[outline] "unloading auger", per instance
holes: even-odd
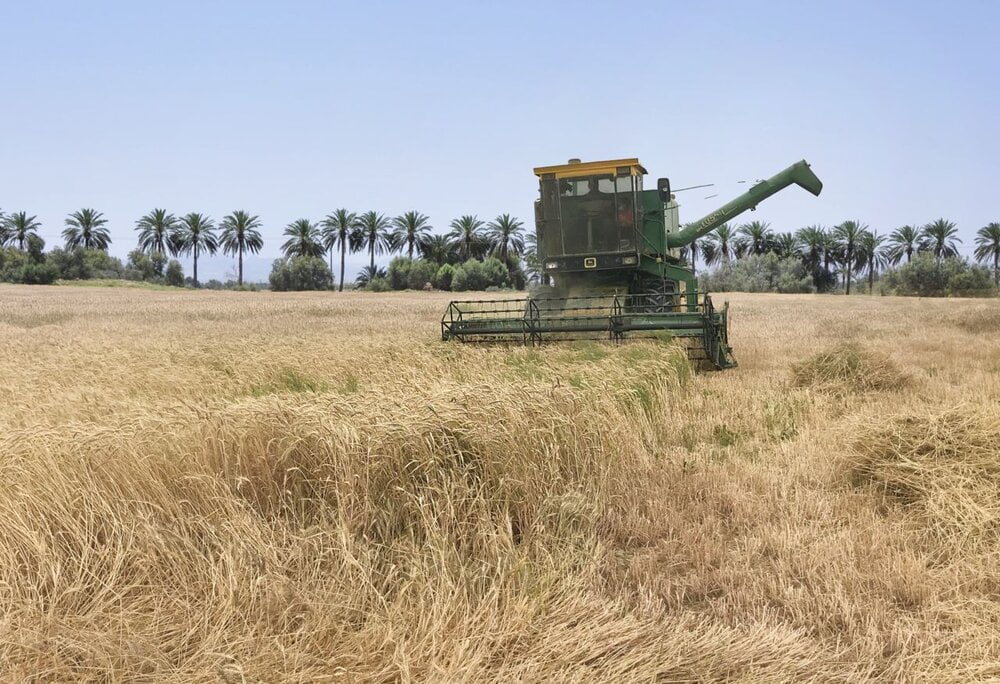
[[[535,202],[536,245],[546,287],[524,299],[451,301],[442,319],[442,339],[466,342],[517,342],[536,345],[546,341],[604,338],[619,342],[628,338],[666,334],[692,340],[689,352],[718,370],[736,365],[728,341],[728,304],[716,310],[708,292],[698,292],[694,273],[682,264],[679,250],[794,183],[818,197],[823,186],[806,161],[799,161],[769,179],[758,182],[746,192],[697,221],[680,228],[677,202],[671,193],[669,179],[659,178],[655,190],[643,190],[643,177],[648,171],[634,158],[583,163],[573,158],[568,164],[535,168],[541,195]]]

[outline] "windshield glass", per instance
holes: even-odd
[[[547,194],[545,181],[542,192],[546,212],[544,246],[546,255],[590,255],[603,253],[632,252],[636,251],[635,208],[635,188],[633,176],[602,175],[549,181],[553,190],[558,186],[558,197]]]

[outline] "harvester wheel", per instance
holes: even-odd
[[[641,307],[644,313],[668,313],[675,310],[676,300],[675,284],[672,280],[653,278],[642,282],[640,294],[644,295]]]

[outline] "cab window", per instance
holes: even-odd
[[[561,182],[561,196],[566,197],[577,197],[590,194],[591,182],[589,178],[583,178],[581,179],[563,179]]]

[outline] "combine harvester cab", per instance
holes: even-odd
[[[564,165],[535,168],[540,184],[540,197],[535,203],[536,242],[543,276],[548,292],[523,299],[451,301],[442,319],[442,339],[466,342],[536,343],[601,338],[616,342],[638,337],[668,336],[688,340],[689,356],[716,370],[736,366],[728,340],[728,304],[717,311],[708,292],[698,292],[694,273],[683,265],[679,250],[793,183],[818,196],[823,186],[806,162],[801,160],[697,221],[679,228],[678,207],[667,178],[658,179],[656,190],[643,190],[642,183],[646,171],[636,158],[583,163],[575,159]]]

